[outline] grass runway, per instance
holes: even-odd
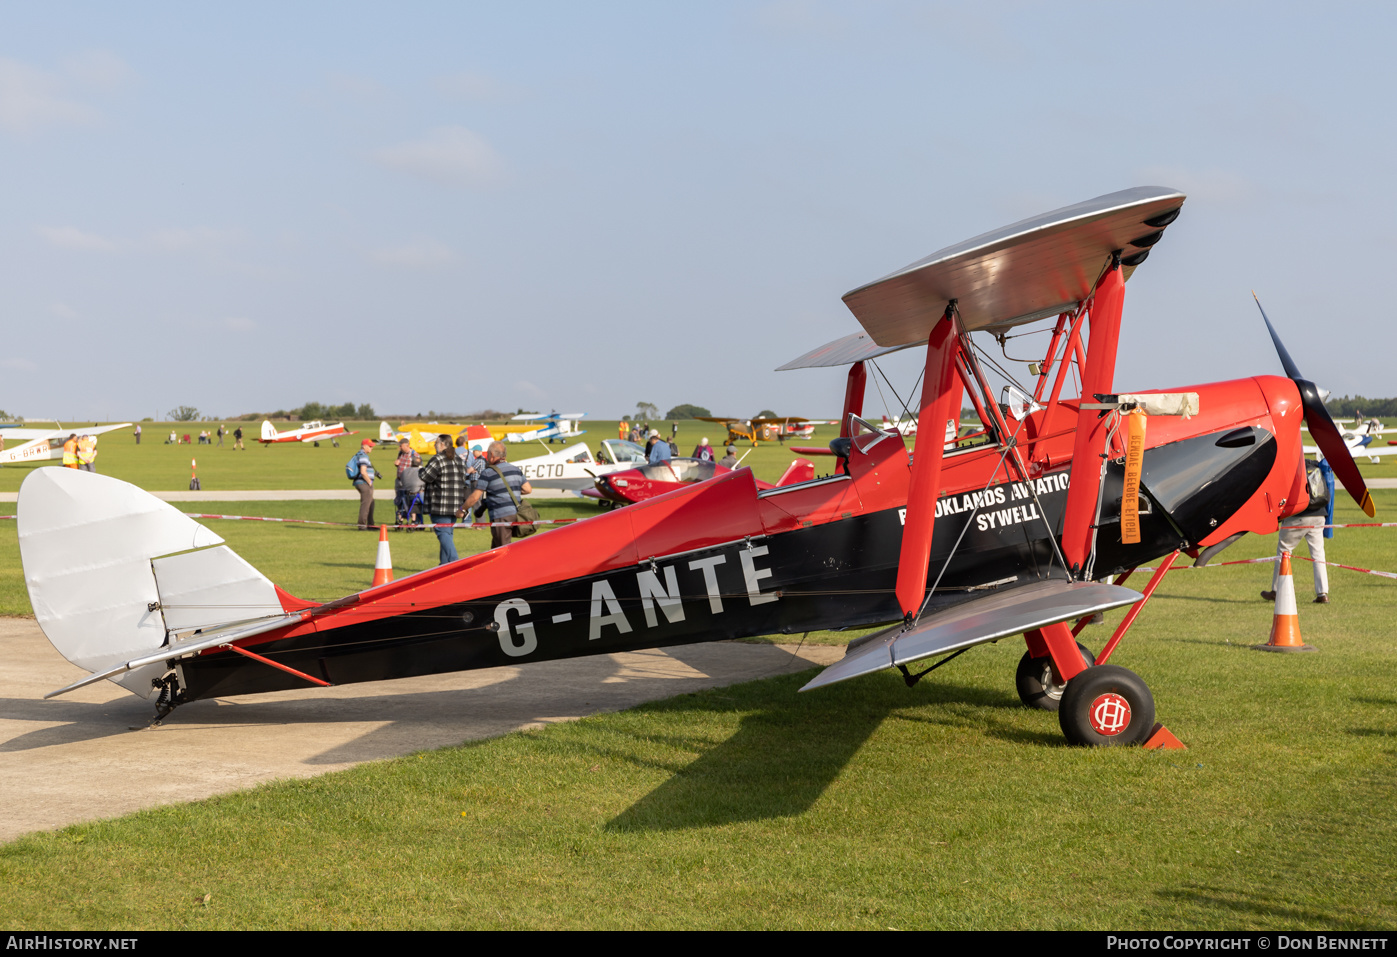
[[[1265,640],[1272,608],[1256,596],[1269,582],[1269,565],[1245,565],[1171,573],[1113,660],[1148,680],[1162,720],[1190,746],[1185,753],[1066,747],[1053,715],[1022,708],[1012,688],[1021,642],[979,647],[910,690],[891,672],[797,695],[810,672],[680,697],[636,709],[25,838],[0,847],[0,922],[12,928],[984,928],[1390,928],[1397,924],[1397,628],[1393,623],[1397,581],[1331,569],[1332,605],[1308,605],[1309,563],[1296,562],[1302,630],[1318,655],[1261,655],[1247,646]],[[294,593],[331,598],[366,585],[374,553],[370,535],[327,527],[210,522],[239,553]],[[1330,560],[1397,572],[1397,535],[1386,529],[1340,530],[1329,544]],[[0,523],[0,609],[26,614],[12,523]],[[237,503],[239,513],[352,520],[353,502]],[[399,574],[435,562],[435,538],[419,533],[392,536]],[[1269,556],[1276,539],[1248,535],[1221,559]],[[319,488],[318,451],[252,448],[243,457],[299,451]],[[790,453],[763,446],[757,468],[782,471]],[[1380,519],[1397,515],[1397,491],[1374,492]],[[544,512],[588,514],[585,504],[542,501]],[[485,533],[461,532],[462,552],[485,547]],[[1083,639],[1098,650],[1110,627],[1091,627]],[[1345,497],[1337,520],[1361,520]]]

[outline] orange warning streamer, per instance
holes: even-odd
[[[1126,450],[1124,480],[1121,508],[1121,540],[1123,544],[1138,544],[1141,540],[1139,518],[1139,493],[1146,433],[1146,415],[1143,409],[1136,408],[1122,415],[1126,433]]]

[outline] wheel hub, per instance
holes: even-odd
[[[1131,711],[1128,701],[1123,697],[1114,693],[1105,693],[1100,695],[1093,701],[1089,713],[1089,720],[1092,727],[1096,732],[1104,736],[1114,736],[1124,731],[1130,725]]]
[[[1060,701],[1067,683],[1059,680],[1053,670],[1050,660],[1045,660],[1040,680],[1044,694],[1049,698]]]

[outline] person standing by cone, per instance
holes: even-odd
[[[1260,596],[1267,601],[1275,601],[1281,570],[1281,557],[1292,555],[1297,545],[1305,541],[1313,566],[1315,603],[1329,603],[1329,588],[1325,563],[1324,531],[1329,518],[1332,499],[1326,474],[1328,465],[1306,460],[1307,486],[1311,502],[1304,510],[1283,520],[1280,525],[1278,549],[1271,589],[1262,591]]]
[[[374,519],[373,483],[377,473],[372,464],[369,453],[376,443],[366,438],[361,444],[359,452],[355,454],[347,464],[346,470],[352,477],[353,486],[360,495],[360,507],[358,519],[359,530],[377,530]]]

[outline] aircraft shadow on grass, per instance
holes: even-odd
[[[345,686],[342,692],[311,690],[193,702],[182,708],[150,733],[140,733],[142,747],[153,739],[171,744],[221,729],[367,724],[372,728],[305,758],[303,764],[328,766],[394,757],[413,751],[496,737],[518,729],[600,712],[614,711],[706,687],[714,683],[704,669],[713,665],[695,652],[692,665],[685,661],[689,647],[592,658],[593,668],[578,668],[579,658],[536,663],[526,669],[498,668],[431,678],[402,679],[409,685],[373,684]],[[0,740],[0,753],[20,753],[130,735],[150,725],[150,703],[132,696],[96,703],[66,699],[0,698],[0,721],[33,723],[40,726]],[[769,669],[751,679],[808,670],[809,663],[790,655],[772,655]],[[424,680],[453,683],[450,687],[420,688]],[[463,678],[473,683],[461,688]]]
[[[958,704],[977,708],[975,721],[984,721],[983,707],[1023,709],[1017,697],[944,682],[926,683],[910,693],[896,675],[856,681],[807,694],[796,693],[809,674],[767,683],[769,694],[760,709],[743,717],[736,732],[683,767],[672,768],[673,776],[607,823],[610,830],[680,830],[795,816],[809,810],[887,718],[964,727],[965,714],[908,715],[906,709],[925,705]],[[705,699],[662,705],[687,710],[727,711],[742,705],[724,695],[710,695]],[[704,745],[692,737],[666,735],[648,739],[660,745],[698,750]],[[1023,741],[1024,732],[994,723],[987,733]],[[1060,734],[1028,734],[1029,743],[1063,744]],[[632,755],[618,751],[606,756],[643,764]]]
[[[46,725],[0,742],[0,753],[21,752],[84,741],[90,741],[127,733],[130,726],[148,724],[151,710],[149,703],[133,697],[97,703],[68,700],[48,701],[20,698],[0,698],[0,720],[30,721]]]
[[[1299,906],[1286,900],[1281,892],[1268,892],[1246,887],[1233,888],[1194,884],[1188,884],[1156,892],[1158,896],[1178,906],[1191,906],[1207,911],[1223,910],[1235,914],[1240,918],[1264,919],[1269,922],[1279,920],[1294,926],[1310,925],[1321,926],[1336,930],[1350,928],[1336,914]]]

